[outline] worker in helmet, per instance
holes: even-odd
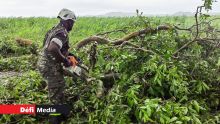
[[[67,67],[71,66],[72,63],[67,59],[69,46],[69,40],[68,33],[71,31],[74,24],[76,20],[76,16],[75,16],[74,12],[71,11],[67,9],[62,9],[57,16],[60,20],[59,24],[54,27],[46,33],[43,44],[43,49],[40,55],[38,62],[38,68],[42,76],[45,80],[47,82],[49,97],[50,102],[53,104],[61,104],[65,103],[64,95],[65,83],[63,71],[63,66]],[[49,122],[53,124],[57,124],[61,123],[59,117],[53,117],[51,118],[50,118]]]

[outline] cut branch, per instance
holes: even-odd
[[[108,43],[115,45],[121,45],[123,42],[128,41],[136,37],[145,34],[143,35],[150,34],[154,34],[158,32],[158,31],[165,30],[169,30],[173,29],[173,27],[165,25],[161,25],[154,29],[155,28],[146,28],[142,30],[130,33],[131,34],[127,35],[120,39],[115,41],[112,41],[108,39],[102,37],[96,36],[92,36],[81,41],[77,44],[76,48],[79,49],[84,46],[85,46],[90,43],[95,41],[99,44],[110,44]],[[128,44],[130,43],[125,43]]]
[[[146,28],[139,31],[134,32],[129,34],[129,35],[124,36],[123,38],[118,40],[113,43],[115,45],[119,45],[123,43],[125,41],[127,41],[136,37],[145,34],[143,35],[150,34],[155,34],[159,31],[164,30],[170,30],[174,28],[171,27],[166,25],[163,25],[159,26],[156,28],[155,29],[151,28]]]
[[[109,31],[101,33],[96,34],[96,36],[105,35],[112,33],[119,32],[127,33],[126,32],[126,30],[124,29],[119,29],[117,30]]]
[[[112,73],[114,72],[106,74],[105,74],[101,76],[100,77],[101,80],[112,79],[112,78],[115,79],[119,79],[120,74],[118,73]]]
[[[179,52],[187,47],[194,42],[198,40],[197,39],[199,35],[199,25],[198,18],[198,14],[202,12],[201,11],[204,6],[198,6],[195,14],[196,26],[196,34],[193,40],[185,44],[180,48],[173,53],[173,57],[174,56]]]
[[[190,31],[191,33],[192,29],[190,28],[181,28],[175,25],[174,24],[174,28],[178,30]]]
[[[99,44],[107,44],[113,42],[113,41],[107,39],[102,37],[96,36],[92,36],[90,37],[89,37],[83,40],[78,43],[76,48],[79,49],[84,46],[92,42],[96,42],[95,41]]]
[[[128,41],[125,41],[121,43],[120,46],[121,48],[125,46],[126,45],[131,46],[136,48],[140,48],[141,47],[137,45]]]

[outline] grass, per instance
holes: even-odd
[[[0,38],[4,41],[7,40],[13,40],[17,37],[20,37],[32,40],[40,44],[41,44],[46,32],[58,23],[58,19],[52,18],[1,18],[0,21],[0,33],[2,34]],[[70,33],[70,38],[71,42],[73,45],[84,38],[94,35],[98,33],[112,30],[119,29],[129,26],[134,26],[137,28],[133,28],[133,30],[140,29],[141,26],[136,25],[138,18],[134,17],[120,18],[115,17],[111,18],[86,17],[82,17],[77,20],[73,29]],[[156,24],[168,24],[166,23],[175,24],[180,24],[184,27],[191,25],[195,22],[194,21],[192,17],[147,17],[151,20]],[[116,38],[123,35],[124,34],[117,35],[119,34],[115,34],[114,39],[116,36]]]

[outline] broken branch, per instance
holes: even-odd
[[[187,47],[194,42],[198,40],[197,39],[199,35],[199,28],[198,24],[199,26],[198,21],[198,15],[201,11],[204,6],[198,6],[195,14],[196,26],[196,34],[193,40],[185,44],[180,48],[173,53],[173,57],[174,56],[179,52]]]
[[[84,46],[90,43],[95,41],[99,44],[110,44],[108,43],[115,45],[121,45],[123,42],[128,41],[129,41],[129,40],[141,35],[146,34],[144,35],[149,34],[154,34],[158,32],[158,31],[165,30],[169,30],[173,29],[172,27],[164,25],[161,25],[154,29],[155,28],[146,28],[139,31],[133,32],[128,35],[127,35],[120,39],[115,41],[112,41],[108,39],[102,37],[96,36],[92,36],[81,41],[77,44],[76,48],[79,49]]]

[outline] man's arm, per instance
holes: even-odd
[[[60,48],[60,46],[54,42],[51,42],[49,46],[48,45],[48,50],[51,54],[52,52],[52,54],[58,62],[60,62],[64,63],[65,66],[70,66],[71,64],[67,58],[65,58],[65,56],[61,53]]]
[[[49,45],[47,50],[51,53],[52,53],[52,54],[55,58],[57,60],[60,62],[64,62],[63,61],[65,58],[60,51],[60,46],[57,44],[53,42],[51,42],[50,45]]]

